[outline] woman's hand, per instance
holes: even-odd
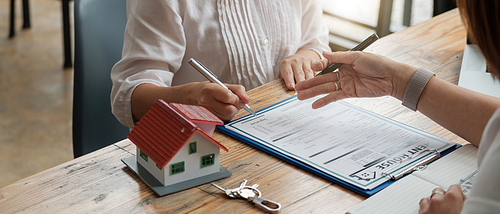
[[[444,214],[457,214],[461,212],[466,197],[461,190],[460,186],[456,185],[453,185],[449,187],[448,191],[442,190],[444,189],[438,188],[434,189],[430,197],[425,198],[421,199],[420,204],[419,214],[431,214],[435,213]]]
[[[297,84],[295,88],[298,93],[297,98],[301,100],[307,99],[322,94],[329,94],[313,103],[313,108],[319,108],[335,101],[351,97],[375,97],[389,95],[395,96],[397,98],[402,99],[406,87],[412,75],[417,69],[409,65],[397,62],[382,56],[365,52],[355,52],[324,52],[323,54],[328,61],[314,62],[311,67],[316,71],[323,70],[330,62],[345,63],[340,67],[339,72],[321,75],[315,78],[303,81]]]
[[[279,72],[276,77],[276,79],[283,78],[288,89],[295,90],[295,84],[304,80],[313,78],[315,76],[315,72],[311,68],[312,62],[316,61],[321,58],[316,52],[312,50],[307,49],[305,50],[300,50],[295,54],[288,57],[282,61],[279,68]]]
[[[205,107],[215,115],[225,122],[230,121],[239,111],[239,110],[244,108],[244,105],[250,102],[250,99],[247,95],[243,86],[239,85],[233,85],[225,84],[231,91],[228,90],[214,83],[204,82],[196,83],[196,87],[194,93],[194,105],[197,105]]]
[[[205,107],[215,115],[225,122],[230,121],[239,111],[239,110],[244,108],[244,105],[250,102],[250,98],[246,95],[245,88],[240,85],[226,85],[231,91],[228,90],[216,84],[207,81],[205,82],[195,82],[177,86],[169,87],[163,87],[148,83],[137,86],[133,93],[131,102],[132,108],[133,118],[135,122],[139,121],[142,117],[149,109],[157,99],[162,99],[169,103],[179,103],[191,105],[197,105]]]

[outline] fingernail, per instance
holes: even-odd
[[[288,88],[293,89],[295,88],[295,84],[291,83],[289,83],[288,86]]]
[[[242,109],[246,106],[245,105],[244,103],[240,101],[237,106],[238,109]]]

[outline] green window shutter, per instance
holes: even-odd
[[[193,154],[197,152],[197,143],[195,142],[193,142],[189,144],[189,154]]]
[[[206,155],[201,157],[201,168],[209,166],[214,165],[215,160],[213,159],[215,159],[215,155],[213,154],[209,154],[211,155]]]
[[[171,173],[170,174],[172,175],[184,172],[185,171],[184,162],[183,160],[182,162],[178,162],[178,163],[171,164],[170,171]]]
[[[142,157],[147,163],[148,161],[148,157],[144,152],[143,154],[142,150],[138,150],[140,151],[140,157]]]

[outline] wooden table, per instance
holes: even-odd
[[[123,140],[102,149],[0,188],[0,213],[34,212],[89,213],[154,213],[158,212],[175,213],[249,213],[261,212],[255,206],[244,200],[230,199],[220,191],[211,185],[203,185],[187,190],[162,197],[157,196],[130,170],[120,160],[135,155],[135,147],[129,140]],[[213,136],[228,148],[229,152],[221,151],[221,164],[234,174],[230,177],[216,182],[224,187],[236,187],[244,179],[248,179],[250,184],[259,184],[264,197],[278,202],[283,205],[282,213],[341,213],[365,199],[361,196],[278,159],[221,133],[216,132]],[[370,47],[368,51],[388,56],[393,59],[435,71],[439,77],[457,85],[462,56],[466,41],[466,32],[461,22],[458,12],[455,10],[436,17],[428,21],[383,38]],[[425,117],[402,106],[400,101],[390,97],[349,99],[348,102],[452,141],[463,144],[466,142]],[[295,92],[286,90],[282,81],[278,80],[249,91],[249,95],[252,99],[251,107],[256,111],[276,102],[292,96]],[[239,117],[247,113],[241,110]]]

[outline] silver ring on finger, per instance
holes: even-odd
[[[434,190],[431,194],[430,198],[431,198],[436,194],[440,194],[444,195],[444,192],[438,190]]]
[[[341,72],[338,71],[336,72],[335,72],[337,76],[337,81],[341,80],[340,79],[340,74],[339,73]]]
[[[334,82],[335,87],[335,91],[338,91],[339,90],[339,86],[338,86],[337,82]]]

